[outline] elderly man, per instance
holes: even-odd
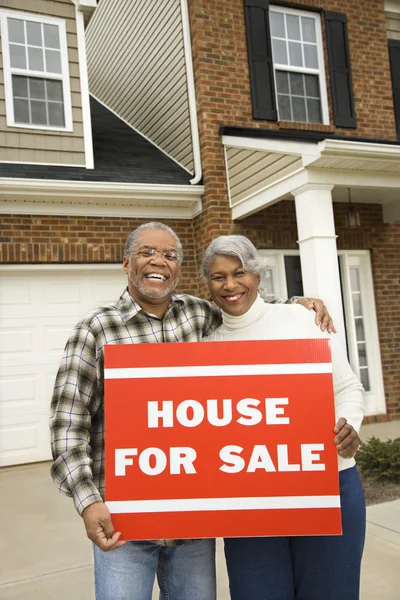
[[[120,533],[114,531],[109,512],[104,502],[104,373],[103,348],[105,344],[119,344],[197,341],[214,330],[221,322],[219,309],[210,305],[207,301],[188,295],[174,295],[173,291],[177,285],[183,254],[181,242],[172,229],[160,223],[145,223],[127,237],[122,267],[128,277],[128,287],[117,302],[97,309],[85,316],[77,325],[67,343],[56,381],[52,401],[50,422],[54,463],[52,467],[52,477],[62,493],[72,497],[78,512],[83,518],[87,535],[93,541],[94,555],[96,600],[151,600],[154,578],[157,573],[161,600],[214,600],[216,596],[214,555],[216,542],[210,539],[190,540],[119,541]],[[321,301],[315,301],[318,309],[316,323],[331,330],[332,323]]]

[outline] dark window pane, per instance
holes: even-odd
[[[8,28],[9,42],[13,42],[25,44],[24,22],[19,19],[8,18],[7,20],[8,24]]]
[[[365,342],[357,345],[358,349],[359,365],[362,366],[367,366],[366,346]]]
[[[305,99],[303,98],[296,97],[292,97],[293,116],[293,120],[297,122],[306,122],[306,118]]]
[[[359,273],[357,268],[350,268],[350,273],[351,287],[352,291],[360,291]]]
[[[13,75],[12,78],[13,92],[13,96],[15,97],[19,97],[28,98],[28,85],[27,87],[28,78],[26,77],[19,76]]]
[[[365,334],[363,320],[359,318],[355,319],[356,337],[357,341],[365,341]]]
[[[14,119],[16,123],[30,123],[29,111],[29,107],[28,100],[18,99],[14,99]]]
[[[64,127],[65,124],[64,119],[64,111],[62,103],[48,102],[49,125],[54,126]]]
[[[48,48],[53,48],[58,49],[60,48],[59,33],[57,26],[53,25],[43,24],[44,36],[44,45]]]
[[[61,55],[60,51],[56,50],[45,50],[46,58],[46,71],[53,73],[61,73]]]
[[[300,21],[298,16],[291,15],[286,15],[287,23],[288,38],[292,40],[301,40],[300,31]]]
[[[276,71],[276,76],[277,92],[279,93],[283,93],[288,94],[289,92],[288,73],[286,72],[280,71]]]
[[[29,83],[30,97],[33,99],[39,99],[44,100],[46,99],[45,92],[45,79],[29,78]]]
[[[303,47],[304,51],[304,55],[305,65],[308,68],[318,69],[318,60],[317,49],[316,45],[306,44],[304,44]]]
[[[288,64],[287,50],[287,46],[285,41],[279,40],[274,39],[272,42],[274,63],[284,64]]]
[[[318,76],[314,75],[305,75],[304,78],[305,78],[306,94],[309,97],[320,98],[318,80]]]
[[[308,121],[308,122],[313,123],[322,123],[320,100],[316,99],[311,99],[307,98]]]
[[[354,293],[352,294],[353,302],[353,307],[354,315],[355,317],[359,316],[363,316],[362,311],[361,298],[361,294],[359,293]]]
[[[361,382],[365,390],[366,391],[370,391],[370,385],[369,378],[368,369],[360,369],[360,376]]]
[[[41,101],[33,100],[31,102],[32,124],[36,124],[47,125],[46,103]]]
[[[290,104],[290,98],[289,96],[281,95],[278,94],[278,105],[279,119],[282,120],[292,121],[291,109]]]
[[[26,60],[25,47],[13,44],[9,44],[10,54],[10,61],[11,67],[16,68],[26,69]]]
[[[315,22],[314,19],[306,17],[301,17],[302,29],[303,37],[303,41],[308,42],[316,42]]]
[[[289,64],[293,66],[299,66],[299,67],[303,66],[302,49],[302,44],[298,42],[290,42],[288,43],[289,49]]]
[[[271,33],[272,37],[277,37],[286,38],[284,22],[284,16],[282,13],[278,13],[271,11],[270,13],[270,17]]]
[[[290,76],[290,84],[291,94],[294,95],[304,96],[304,78],[302,74],[295,73],[291,73]]]
[[[41,24],[37,22],[33,22],[27,21],[26,23],[27,39],[27,43],[31,45],[38,46],[43,46],[42,35],[42,31]]]
[[[53,101],[63,101],[62,84],[60,81],[49,80],[46,80],[47,94],[47,99]]]
[[[29,69],[39,71],[43,71],[44,69],[43,57],[43,53],[42,49],[35,48],[28,46],[28,53]]]

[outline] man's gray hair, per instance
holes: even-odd
[[[261,256],[250,240],[244,236],[240,235],[230,235],[228,236],[220,236],[213,240],[205,251],[202,263],[202,273],[208,280],[210,266],[216,256],[232,256],[239,259],[245,271],[252,273],[262,279],[266,273],[267,263],[267,259]]]
[[[168,232],[174,239],[176,244],[176,248],[178,255],[178,265],[181,266],[183,259],[183,249],[182,244],[179,238],[175,232],[168,226],[162,223],[158,222],[148,222],[141,225],[131,232],[126,240],[124,251],[124,256],[128,257],[132,254],[132,250],[135,244],[137,244],[141,233],[145,230],[160,230]]]

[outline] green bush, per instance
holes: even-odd
[[[356,456],[357,463],[363,475],[377,481],[390,481],[400,483],[400,437],[393,440],[388,439],[384,441],[373,437],[365,442],[361,443]]]

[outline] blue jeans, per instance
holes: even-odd
[[[160,590],[160,600],[216,600],[215,549],[215,539],[202,539],[176,546],[163,546],[147,541],[131,541],[119,548],[108,552],[104,552],[94,545],[95,588],[96,600],[151,600],[153,587],[156,573]]]
[[[340,472],[340,487],[343,535],[339,536],[273,537],[253,538],[225,538],[225,548],[231,595],[231,600],[359,600],[360,571],[365,535],[365,501],[356,465],[349,469]]]

